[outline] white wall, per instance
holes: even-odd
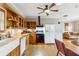
[[[55,38],[61,41],[63,41],[63,37],[64,27],[64,22],[62,21],[57,21],[55,25]],[[60,24],[57,23],[60,22]]]
[[[41,18],[41,24],[45,25],[46,24],[55,24],[58,19],[54,18]]]
[[[58,19],[56,18],[44,18],[40,17],[40,21],[41,25],[50,24],[55,24]],[[36,18],[26,18],[27,21],[36,21],[38,26],[38,17],[34,17]]]

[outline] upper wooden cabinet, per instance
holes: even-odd
[[[19,27],[20,28],[24,28],[24,19],[20,17],[17,19],[19,20],[18,22],[19,24],[18,23]]]
[[[18,28],[24,28],[24,18],[12,12],[8,11],[7,12],[7,27]]]
[[[10,27],[13,28],[21,28],[34,29],[36,28],[36,21],[28,21],[24,19],[21,15],[17,14],[17,12],[12,9],[12,8],[7,5],[8,4],[3,3],[3,4],[0,5],[5,9],[7,13],[6,24],[5,24],[7,29],[8,28]]]
[[[27,28],[27,22],[28,21],[24,20],[24,28]]]
[[[7,27],[11,27],[14,28],[18,27],[18,19],[17,15],[12,13],[12,12],[7,11]]]
[[[35,29],[36,27],[36,21],[27,21],[27,28],[30,29]]]
[[[26,23],[25,19],[15,11],[10,7],[6,4],[5,3],[1,3],[0,6],[4,8],[5,9],[7,13],[6,24],[5,23],[7,29],[8,28],[10,27],[13,28],[26,28],[27,27],[25,23]]]

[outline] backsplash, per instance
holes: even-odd
[[[8,33],[12,36],[19,35],[21,35],[21,32],[24,30],[22,29],[6,29],[6,31],[4,32],[0,32],[1,35],[7,35]]]

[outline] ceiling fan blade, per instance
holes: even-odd
[[[49,9],[56,5],[57,4],[53,3],[49,6]]]
[[[45,10],[43,8],[39,7],[36,8],[38,9]]]
[[[58,12],[58,10],[49,10],[51,11]]]
[[[41,13],[37,13],[40,14],[45,12],[39,12]]]

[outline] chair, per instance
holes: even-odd
[[[55,38],[55,42],[57,47],[58,52],[57,53],[57,57],[60,51],[63,55],[67,55],[65,53],[65,49],[63,48],[65,48],[64,44],[60,41],[56,39]]]
[[[68,32],[64,32],[63,35],[63,39],[69,39],[70,35]]]
[[[73,33],[69,32],[64,32],[63,35],[63,39],[77,39],[78,37],[78,35],[74,35]]]
[[[66,57],[67,56],[79,56],[79,55],[67,48],[65,48]]]
[[[55,38],[55,42],[58,50],[57,55],[57,57],[60,51],[63,55],[68,56],[79,56],[79,55],[69,49],[65,47],[64,43],[56,39]]]

